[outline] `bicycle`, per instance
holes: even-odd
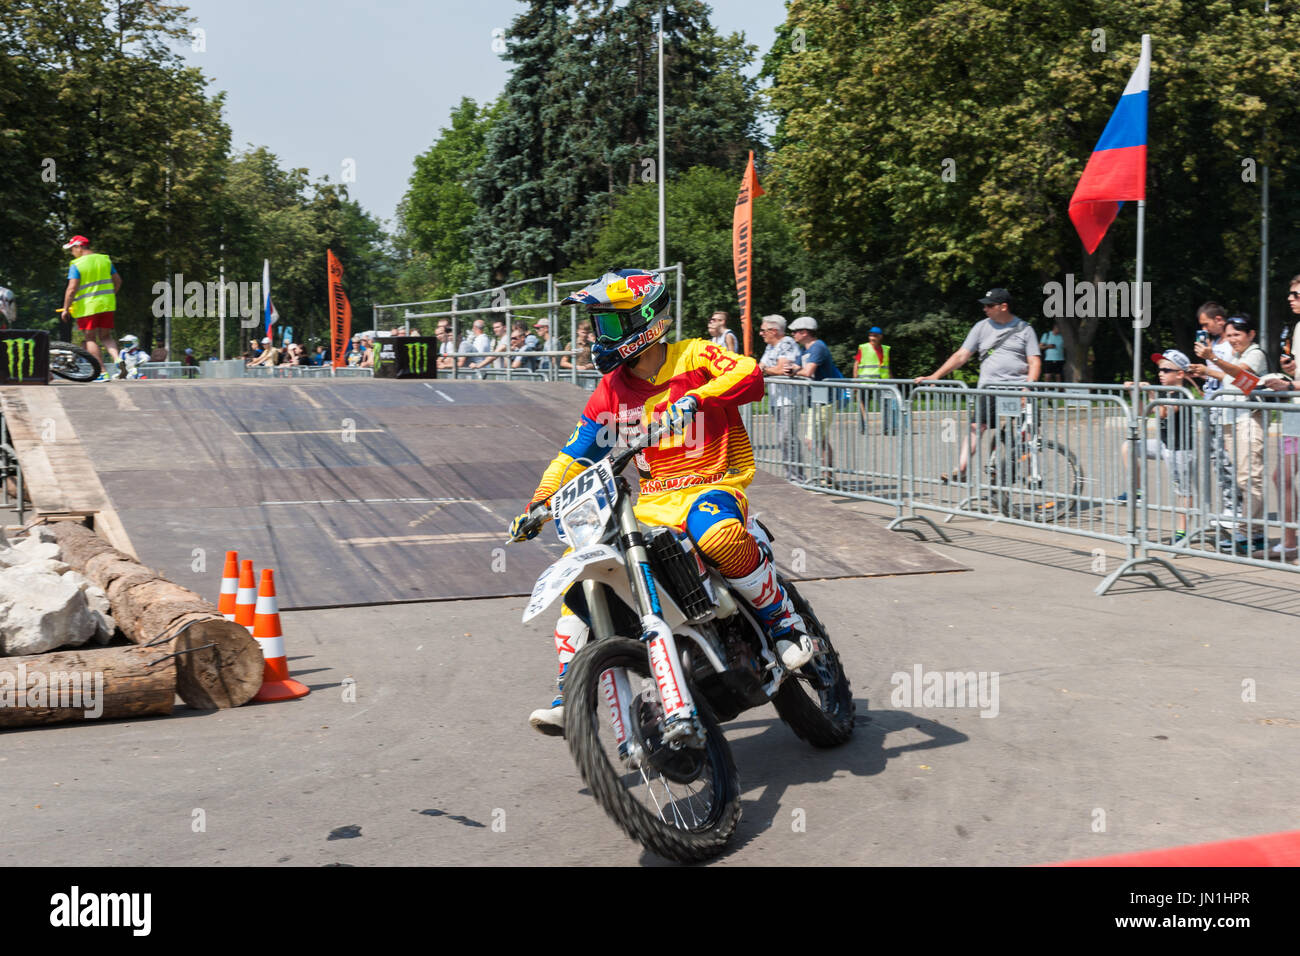
[[[1082,470],[1074,453],[1063,444],[1040,437],[1034,417],[1034,401],[1009,396],[997,398],[998,403],[1018,401],[1021,409],[1014,415],[1000,415],[986,467],[990,494],[997,509],[1007,517],[1039,522],[1053,521],[1068,517],[1077,510],[1084,481]]]

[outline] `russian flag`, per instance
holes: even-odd
[[[1088,253],[1094,252],[1116,216],[1123,201],[1145,199],[1147,144],[1147,119],[1150,61],[1150,36],[1142,35],[1140,60],[1119,102],[1096,145],[1069,203],[1069,215]]]
[[[264,336],[271,337],[272,326],[279,317],[272,300],[270,290],[269,259],[264,259],[264,268],[262,284],[263,302]]]

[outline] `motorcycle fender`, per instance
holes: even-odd
[[[522,619],[525,623],[542,613],[579,578],[592,578],[603,579],[608,576],[621,580],[626,590],[626,574],[623,557],[608,545],[595,545],[564,556],[542,572],[535,585]]]

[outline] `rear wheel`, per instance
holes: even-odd
[[[803,618],[809,634],[820,647],[812,660],[799,671],[797,678],[787,678],[772,698],[777,713],[796,735],[819,748],[835,747],[847,742],[853,732],[855,707],[850,686],[839,658],[824,628],[811,607],[790,582],[782,581],[795,609]]]
[[[86,350],[65,342],[51,341],[49,352],[50,370],[56,375],[74,382],[92,382],[102,373],[102,367],[99,361]]]
[[[739,779],[726,739],[702,696],[695,697],[698,716],[704,732],[704,744],[676,749],[662,744],[662,710],[655,681],[651,676],[646,645],[635,639],[615,638],[587,644],[573,659],[566,681],[565,732],[571,753],[595,799],[625,832],[648,849],[668,859],[686,863],[710,858],[723,851],[740,818]],[[608,700],[620,672],[624,673],[631,696],[621,749]]]

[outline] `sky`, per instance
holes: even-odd
[[[309,7],[280,0],[188,0],[187,6],[203,36],[182,49],[188,63],[203,69],[211,92],[226,91],[225,115],[236,151],[252,145],[268,147],[287,168],[308,167],[312,180],[327,174],[333,182],[347,179],[350,196],[373,214],[390,222],[407,186],[415,156],[430,147],[463,95],[485,103],[500,94],[508,75],[507,65],[493,49],[493,41],[526,6],[519,0],[319,0]],[[711,21],[721,33],[741,32],[764,54],[785,17],[785,0],[713,0]]]

